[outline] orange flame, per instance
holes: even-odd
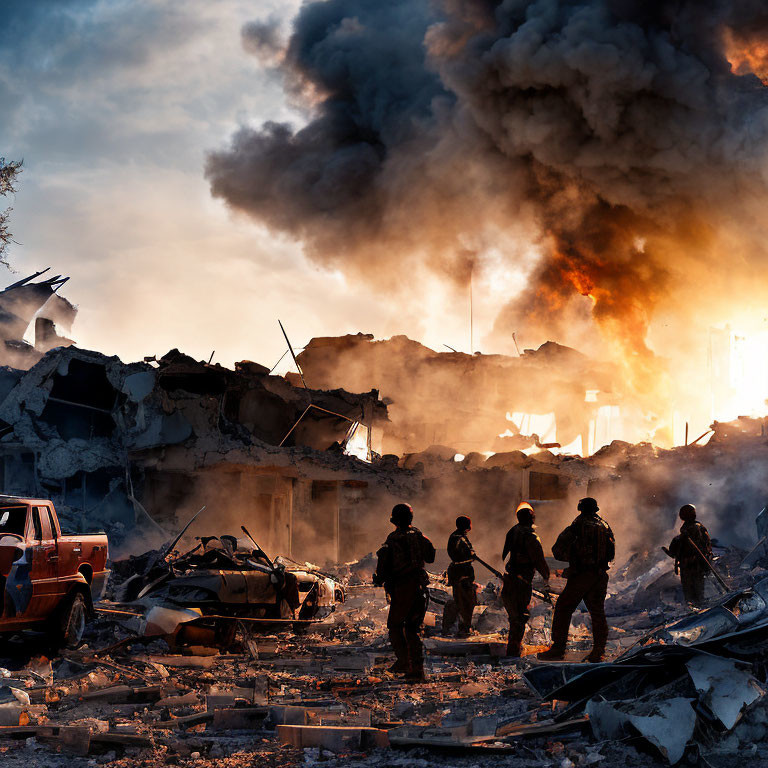
[[[732,30],[726,28],[724,32],[724,46],[726,58],[731,65],[733,72],[739,75],[754,74],[761,79],[764,84],[768,85],[768,41],[757,39],[752,40],[736,36]]]

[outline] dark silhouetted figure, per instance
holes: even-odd
[[[424,680],[422,641],[419,634],[428,605],[427,574],[424,565],[435,561],[435,550],[431,542],[416,528],[411,525],[413,518],[412,508],[406,504],[398,504],[393,508],[390,520],[396,527],[379,550],[377,568],[373,578],[374,584],[384,586],[390,598],[388,621],[389,636],[396,658],[389,671],[405,673],[406,678],[413,680]]]
[[[553,619],[551,648],[537,655],[540,660],[560,660],[564,658],[572,614],[582,600],[589,611],[592,623],[593,648],[585,660],[596,663],[602,661],[604,655],[608,631],[604,605],[607,591],[609,563],[615,558],[615,539],[610,527],[597,513],[599,509],[596,499],[588,497],[580,500],[577,507],[580,513],[571,525],[560,534],[552,550],[555,558],[570,563],[565,572],[567,579],[565,587],[557,601]]]
[[[704,602],[705,577],[710,572],[706,561],[711,561],[713,556],[710,536],[705,526],[696,520],[696,510],[694,505],[686,504],[679,509],[679,516],[683,523],[680,530],[680,534],[673,539],[668,550],[669,555],[675,559],[675,573],[679,570],[685,602],[695,607],[701,606]]]
[[[470,633],[473,611],[478,602],[474,579],[475,575],[472,564],[475,554],[468,537],[471,526],[471,518],[460,515],[456,520],[456,530],[450,535],[447,546],[447,551],[451,561],[447,572],[449,584],[452,588],[453,599],[446,603],[443,614],[443,633],[447,634],[458,616],[458,637],[467,637]]]
[[[534,572],[538,571],[545,582],[549,582],[550,570],[544,557],[541,541],[535,531],[535,514],[530,504],[524,502],[519,505],[516,514],[519,522],[507,532],[502,554],[502,560],[509,555],[503,582],[501,597],[509,618],[509,630],[507,650],[507,656],[519,657],[526,626],[530,616],[529,610],[532,596],[532,584]]]

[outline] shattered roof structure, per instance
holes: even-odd
[[[50,269],[45,269],[18,281],[4,289],[0,294],[0,364],[26,369],[35,363],[45,352],[54,347],[71,345],[72,341],[58,333],[59,328],[69,334],[78,310],[57,292],[70,278],[59,275],[35,281]],[[35,321],[35,341],[33,346],[24,340],[28,327]]]

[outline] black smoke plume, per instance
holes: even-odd
[[[531,334],[566,332],[572,314],[586,307],[624,360],[638,392],[656,386],[664,379],[647,344],[648,325],[659,310],[688,318],[694,304],[750,284],[765,259],[762,213],[767,184],[768,89],[750,69],[768,33],[768,6],[756,0],[536,0],[439,0],[328,0],[302,5],[281,62],[286,90],[302,100],[310,115],[304,127],[266,122],[260,129],[241,128],[228,148],[209,154],[206,171],[213,193],[274,229],[297,237],[316,261],[391,286],[415,264],[464,280],[468,251],[482,264],[483,252],[523,226],[542,254],[526,291],[498,320],[499,330],[528,328]]]

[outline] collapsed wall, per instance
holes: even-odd
[[[370,436],[386,419],[386,409],[374,392],[357,395],[338,390],[327,392],[297,388],[253,362],[242,362],[234,370],[198,362],[174,350],[158,361],[127,364],[97,352],[70,347],[53,349],[27,372],[7,368],[0,371],[0,461],[5,493],[52,497],[69,527],[79,530],[106,527],[115,546],[127,541],[139,546],[165,538],[204,504],[211,508],[211,520],[237,534],[244,523],[260,534],[263,544],[303,558],[313,553],[335,560],[344,555],[359,534],[353,511],[363,498],[382,496],[384,507],[391,502],[387,489],[408,485],[407,471],[398,485],[385,473],[357,457],[367,444],[358,442],[356,456],[348,453],[360,430]]]
[[[378,342],[370,333],[313,339],[297,357],[308,385],[323,388],[339,385],[352,392],[377,388],[388,403],[390,422],[384,427],[383,452],[397,454],[424,450],[434,444],[451,446],[461,453],[499,451],[535,445],[537,438],[520,440],[519,434],[530,435],[541,428],[531,424],[523,431],[510,417],[513,412],[553,416],[552,430],[559,445],[579,445],[575,452],[590,452],[616,437],[634,442],[644,438],[643,415],[623,396],[621,375],[613,366],[597,363],[576,350],[549,341],[536,350],[524,350],[519,357],[435,351],[402,335]],[[614,424],[603,424],[612,415]],[[545,435],[537,434],[540,444]],[[607,430],[607,437],[597,433]]]

